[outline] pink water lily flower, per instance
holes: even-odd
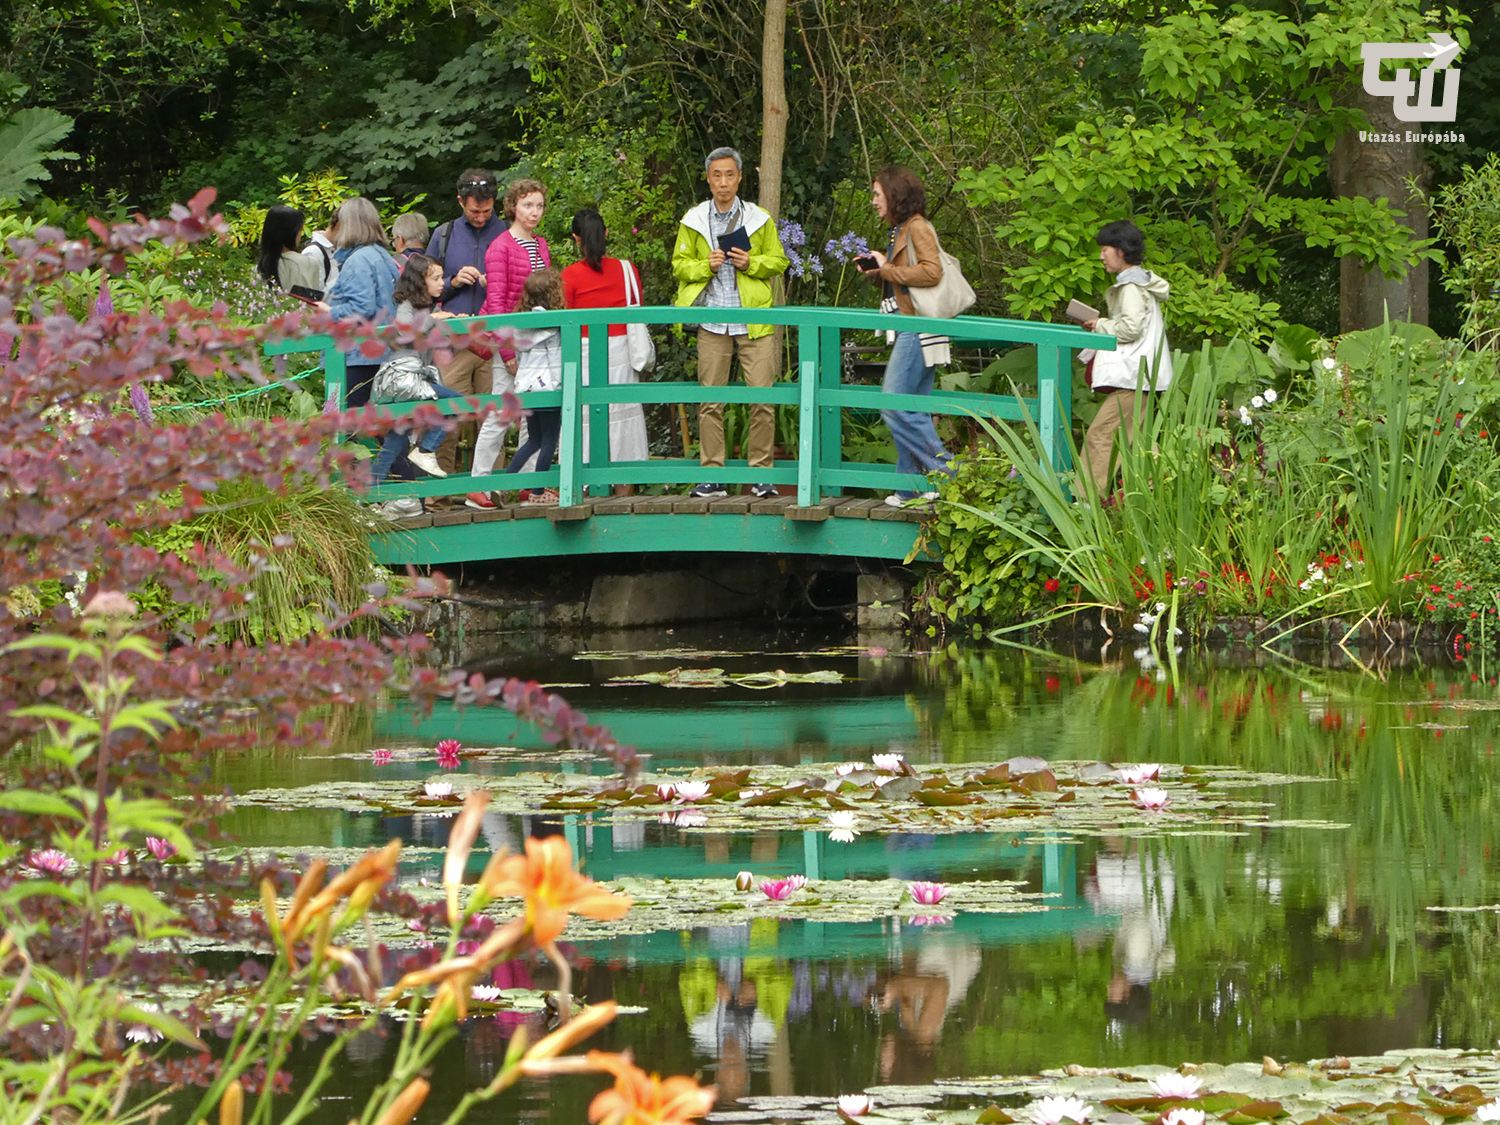
[[[876,769],[883,772],[895,772],[900,770],[905,756],[899,753],[883,753],[872,755],[872,761]]]
[[[710,787],[709,783],[701,781],[687,781],[676,785],[676,800],[683,802],[691,802],[700,800],[708,796]]]
[[[676,786],[670,783],[661,783],[656,788],[658,799],[664,803],[672,801],[676,795],[677,790]]]
[[[393,752],[389,749],[377,749],[372,751],[371,758],[374,765],[379,766],[385,766],[391,764],[393,760]]]
[[[760,890],[770,899],[774,901],[781,901],[787,899],[794,889],[788,879],[776,879],[763,881],[760,885]]]
[[[950,890],[946,885],[939,882],[915,882],[910,884],[908,889],[912,897],[917,903],[930,906],[940,904],[947,896]]]
[[[1159,778],[1161,765],[1153,763],[1128,766],[1123,766],[1115,771],[1115,776],[1123,783],[1129,785],[1139,785]]]
[[[493,985],[478,984],[473,986],[470,991],[470,995],[473,1000],[484,1002],[491,1002],[500,999],[503,989]]]
[[[1203,1083],[1199,1078],[1174,1072],[1161,1075],[1149,1081],[1149,1085],[1156,1096],[1164,1098],[1176,1098],[1185,1099],[1196,1098],[1201,1092]]]
[[[1207,1116],[1204,1110],[1179,1107],[1171,1110],[1163,1120],[1163,1125],[1204,1125]]]
[[[1141,788],[1133,791],[1132,798],[1137,805],[1147,811],[1162,811],[1171,801],[1171,794],[1166,790],[1159,788]]]
[[[913,916],[906,920],[909,925],[923,927],[945,925],[953,921],[953,915],[943,915],[929,915]]]
[[[64,874],[68,872],[74,863],[67,854],[59,849],[49,848],[29,854],[26,861],[27,865],[39,872],[50,874]]]
[[[838,1097],[837,1104],[839,1111],[846,1116],[853,1117],[862,1116],[869,1113],[873,1107],[873,1100],[869,1095],[845,1095]]]
[[[107,865],[116,866],[121,866],[129,862],[130,856],[129,850],[121,846],[100,861]]]
[[[159,861],[165,861],[177,855],[178,849],[167,840],[151,836],[146,836],[146,845],[153,857]]]
[[[439,767],[445,769],[460,769],[460,761],[459,754],[462,748],[461,743],[455,739],[446,739],[437,743],[435,751]]]

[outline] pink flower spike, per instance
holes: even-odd
[[[373,764],[377,766],[383,766],[390,765],[393,760],[393,752],[388,749],[377,749],[373,751],[371,756]]]
[[[760,885],[761,891],[770,899],[774,901],[781,901],[788,898],[793,889],[789,881],[785,879],[763,881]]]
[[[167,840],[147,835],[146,840],[147,847],[153,857],[160,861],[165,861],[177,855],[177,848]]]
[[[31,853],[26,860],[28,866],[39,872],[58,875],[67,873],[72,866],[72,859],[64,852],[54,847]]]
[[[1141,788],[1133,791],[1132,797],[1137,806],[1147,811],[1152,812],[1162,811],[1171,801],[1171,794],[1166,790],[1158,788]]]
[[[460,769],[459,753],[462,748],[461,742],[454,739],[445,739],[436,744],[435,751],[439,767],[445,769]]]
[[[656,790],[659,800],[665,803],[673,800],[676,795],[676,786],[670,783],[662,783],[657,786]]]
[[[913,882],[908,888],[913,900],[922,905],[931,906],[939,904],[947,897],[949,890],[945,884],[934,882]]]

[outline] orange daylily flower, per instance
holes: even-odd
[[[709,1113],[717,1097],[716,1087],[699,1087],[691,1078],[676,1076],[662,1079],[656,1074],[648,1075],[637,1067],[625,1056],[592,1050],[586,1057],[590,1064],[615,1075],[615,1086],[598,1094],[591,1103],[588,1113],[589,1121],[598,1125],[678,1125]]]
[[[528,839],[525,844],[526,856],[506,856],[486,872],[485,891],[493,897],[518,896],[525,898],[526,918],[538,946],[548,946],[562,934],[571,912],[601,919],[617,919],[624,916],[633,904],[629,897],[615,894],[574,870],[571,848],[562,836],[553,836],[542,839]]]

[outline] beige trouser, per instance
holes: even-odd
[[[775,337],[773,333],[753,340],[747,335],[733,336],[699,329],[698,338],[698,377],[701,386],[716,387],[728,385],[732,359],[737,348],[745,382],[750,387],[771,387],[775,380]],[[722,403],[700,403],[699,411],[700,464],[705,467],[724,467],[726,458]],[[770,403],[751,404],[748,463],[752,467],[770,467],[774,465],[774,438],[775,422],[774,405]]]
[[[456,353],[451,362],[439,369],[443,385],[464,395],[492,393],[491,360],[482,357],[466,348]],[[437,451],[436,455],[440,466],[444,471],[451,474],[455,467],[458,431],[454,431],[447,436]]]
[[[1087,432],[1080,453],[1079,471],[1090,476],[1101,496],[1107,496],[1112,490],[1109,466],[1117,432],[1123,430],[1126,441],[1132,440],[1139,426],[1140,419],[1137,413],[1138,392],[1128,389],[1120,389],[1108,395]],[[1152,392],[1144,392],[1139,397],[1141,411],[1145,408],[1145,395]]]

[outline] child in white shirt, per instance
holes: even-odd
[[[562,366],[559,329],[555,328],[516,329],[514,343],[518,359],[515,381],[515,393],[560,390]],[[550,468],[559,440],[561,421],[561,407],[531,408],[527,421],[526,437],[510,461],[506,473],[519,472],[533,454],[537,454],[534,471],[545,472]],[[563,308],[563,291],[561,273],[553,268],[533,271],[527,278],[516,311],[543,311]],[[541,504],[558,502],[556,489],[532,489],[526,503]]]

